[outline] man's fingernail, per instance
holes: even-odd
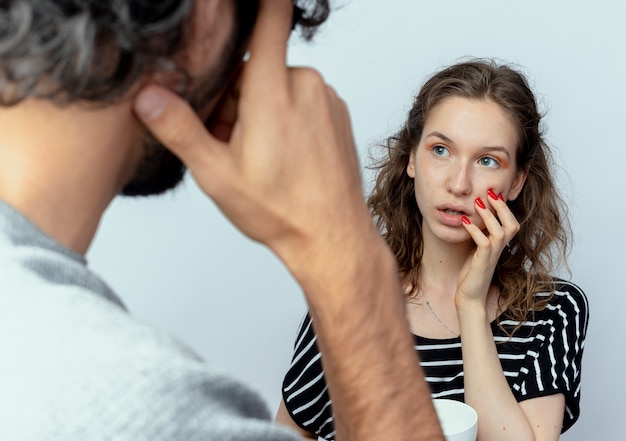
[[[135,110],[139,117],[145,121],[149,121],[158,118],[163,112],[165,108],[165,102],[159,94],[152,90],[145,90],[140,93],[137,98],[135,104]]]

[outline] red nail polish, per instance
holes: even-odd
[[[485,209],[486,208],[484,203],[480,197],[477,197],[475,201],[478,206],[483,209]]]
[[[464,224],[469,225],[471,224],[471,222],[469,218],[465,216],[462,216],[461,219]]]
[[[492,189],[489,189],[488,192],[488,196],[494,200],[498,200],[498,197]]]
[[[501,201],[504,201],[504,198],[502,194],[499,194],[498,197]]]

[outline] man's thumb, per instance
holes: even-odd
[[[211,146],[216,142],[191,107],[184,100],[168,90],[155,85],[149,85],[139,92],[134,103],[134,109],[137,116],[146,126],[156,138],[176,155],[191,169],[211,151]]]

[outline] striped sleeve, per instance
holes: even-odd
[[[565,396],[565,411],[562,432],[570,428],[578,418],[580,413],[580,392],[581,366],[589,315],[587,298],[580,288],[570,282],[561,282],[555,291],[554,295],[545,309],[537,313],[538,322],[543,323],[543,329],[537,336],[536,345],[528,351],[521,374],[512,389],[518,401],[561,393]]]
[[[309,315],[307,314],[301,324],[297,334],[292,361],[283,381],[282,393],[285,406],[294,422],[304,430],[316,434],[322,438],[332,440],[335,435],[332,410],[332,402],[328,393],[328,388],[325,380],[320,353],[316,343],[316,338]]]

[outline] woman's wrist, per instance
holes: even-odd
[[[485,302],[481,299],[463,299],[455,298],[456,310],[460,325],[462,328],[463,322],[471,321],[473,323],[484,323],[488,321]]]

